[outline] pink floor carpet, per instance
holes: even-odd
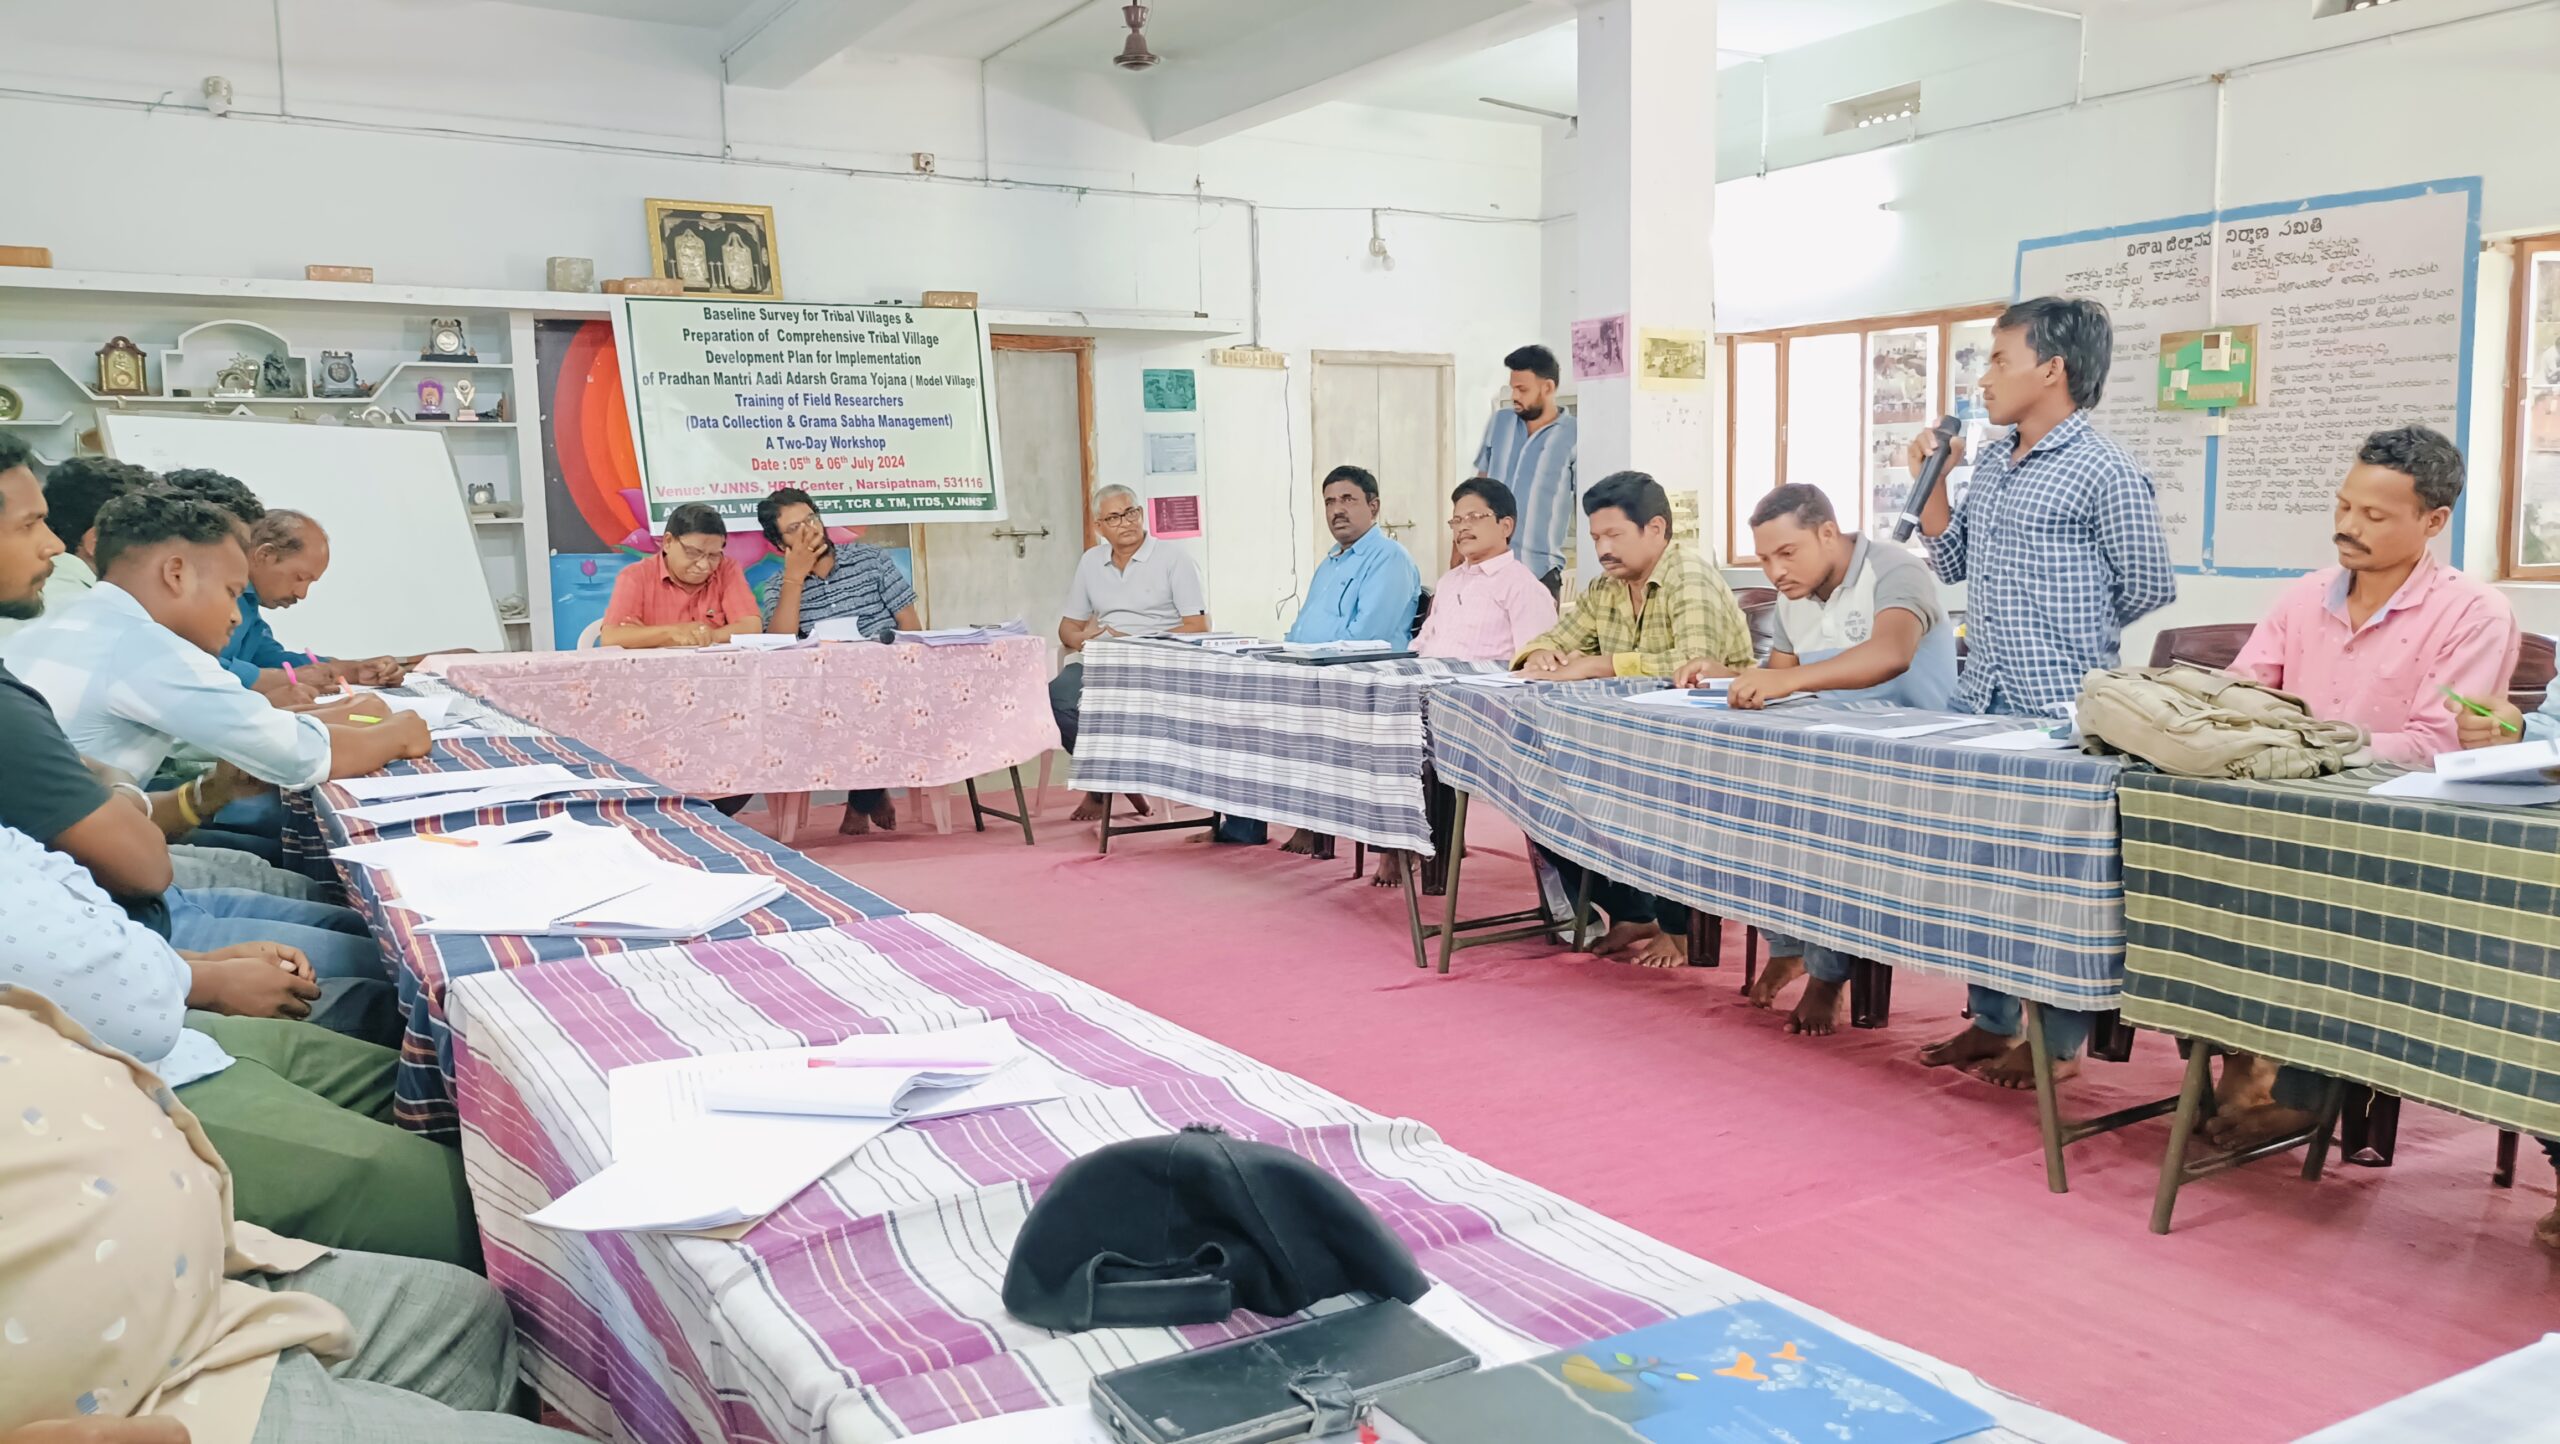
[[[800,845],[828,866],[916,910],[941,912],[1072,975],[1377,1110],[1425,1120],[1458,1148],[1776,1289],[1973,1370],[1993,1385],[2130,1441],[2285,1441],[2560,1329],[2560,1263],[2530,1243],[2532,1221],[2552,1206],[2553,1174],[2529,1144],[2518,1188],[2491,1188],[2492,1130],[2427,1109],[2408,1109],[2394,1168],[2335,1167],[2316,1185],[2278,1158],[2189,1187],[2169,1237],[2145,1229],[2168,1125],[2151,1121],[2070,1149],[2071,1193],[2046,1191],[2030,1095],[2002,1093],[1909,1060],[1918,1045],[1959,1028],[1960,989],[1916,975],[1899,980],[1891,1028],[1799,1040],[1741,1002],[1738,929],[1724,967],[1653,974],[1522,943],[1462,953],[1447,978],[1413,969],[1397,896],[1348,879],[1348,865],[1210,845],[1196,832],[1126,838],[1097,858],[1092,828],[1066,822],[1063,790],[1031,849],[1010,829],[938,836],[918,817],[897,834],[838,839],[821,812]],[[2101,1064],[2065,1094],[2081,1113],[2176,1091],[2177,1057],[2167,1041],[2146,1034],[2131,1064]],[[1517,830],[1480,814],[1465,885],[1469,913],[1526,904],[1527,873]]]

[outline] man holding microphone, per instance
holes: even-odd
[[[1994,345],[1980,382],[1981,399],[1996,430],[1976,464],[1961,504],[1952,504],[1943,485],[1931,492],[1919,514],[1935,574],[1945,583],[1967,583],[1967,657],[1955,706],[1970,713],[2057,716],[2078,696],[2085,672],[2117,666],[2123,627],[2175,599],[2174,572],[2151,481],[2135,458],[2095,429],[2088,413],[2101,399],[2111,357],[2112,331],[2106,309],[2090,300],[2043,297],[2014,304],[1995,321]],[[1977,985],[1970,990],[1971,1027],[1921,1052],[1926,1066],[1958,1066],[2001,1087],[2033,1087],[2033,1070],[2017,997]],[[2044,1027],[2057,1081],[2075,1074],[2093,1022],[2092,1014],[2047,1008]],[[1916,478],[1939,441],[1934,431],[1915,439],[1906,458]],[[1962,438],[1950,438],[1949,468],[1965,459]]]

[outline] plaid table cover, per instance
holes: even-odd
[[[2122,787],[2128,957],[2124,1017],[2145,1026],[2258,1053],[2508,1128],[2560,1137],[2560,809],[2476,806],[2368,796],[2387,769],[2364,769],[2315,782],[2238,782],[2128,773]]]
[[[1246,1313],[1220,1326],[1051,1334],[1010,1319],[998,1296],[1009,1247],[1031,1203],[1069,1159],[1105,1144],[1203,1122],[1303,1152],[1345,1180],[1411,1245],[1425,1271],[1495,1330],[1552,1347],[1768,1293],[1754,1284],[1455,1152],[1417,1121],[1383,1117],[1156,1018],[936,916],[914,914],[826,931],[590,957],[462,980],[452,994],[469,1038],[463,1061],[466,1163],[487,1241],[489,1275],[511,1298],[543,1396],[598,1438],[656,1444],[729,1439],[873,1444],[988,1415],[1084,1401],[1092,1374],[1272,1326]],[[1071,1080],[1061,1101],[915,1125],[875,1142],[741,1239],[548,1232],[521,1220],[608,1161],[607,1069],[660,1058],[826,1042],[851,1034],[928,1030],[999,1017]],[[1803,1311],[1992,1411],[2008,1427],[1983,1439],[2092,1440],[2098,1435],[1989,1390],[1970,1374]]]
[[[784,897],[721,928],[713,937],[739,937],[809,929],[900,912],[900,908],[798,854],[722,816],[707,806],[654,786],[609,797],[547,799],[430,819],[424,830],[442,831],[563,814],[581,822],[624,827],[655,855],[723,872],[754,872],[775,876],[789,889]],[[404,1127],[446,1139],[455,1133],[453,1037],[444,1015],[450,981],[471,974],[623,949],[631,945],[616,939],[426,934],[415,929],[415,915],[385,906],[397,897],[396,887],[379,872],[349,865],[332,871],[379,941],[400,993],[407,1026],[395,1095],[395,1113]],[[443,740],[427,759],[393,765],[393,773],[557,763],[580,775],[631,778],[637,775],[571,738],[542,735]],[[413,834],[418,824],[373,825],[342,817],[337,809],[354,803],[342,786],[333,783],[300,795],[313,814],[288,833],[310,828],[323,862],[328,848]]]
[[[1433,760],[1442,780],[1494,803],[1537,841],[1582,864],[1691,906],[1893,965],[1938,973],[2068,1009],[2115,1008],[2123,973],[2122,903],[2115,798],[2119,763],[2074,752],[2002,752],[1947,746],[1943,735],[1913,739],[1808,730],[1813,724],[1854,718],[1872,724],[1890,710],[1873,704],[1808,703],[1755,714],[1630,706],[1623,698],[1654,684],[1632,679],[1505,689],[1441,687],[1430,698]],[[2017,723],[1985,718],[1981,733]],[[1891,720],[1918,721],[1945,714],[1910,713]]]
[[[1440,677],[1501,670],[1498,664],[1418,658],[1309,667],[1238,657],[1166,640],[1099,640],[1084,648],[1084,681],[1072,786],[1086,791],[1158,795],[1192,805],[1426,856],[1433,852],[1422,781],[1428,749],[1422,700]]]

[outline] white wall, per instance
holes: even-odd
[[[1979,96],[1998,74],[1924,79],[1924,121],[1917,139],[1810,136],[1804,94],[1839,97],[1918,78],[1912,68],[1880,68],[1879,51],[1926,55],[1907,22],[1811,48],[1746,71],[1768,70],[1771,172],[1755,177],[1760,78],[1728,71],[1727,144],[1715,239],[1719,330],[1742,331],[2007,299],[2020,240],[2213,208],[2218,150],[2225,206],[2465,175],[2484,176],[2484,227],[2490,236],[2560,228],[2560,169],[2547,113],[2560,73],[2560,6],[2500,0],[2449,0],[2386,17],[2403,32],[2384,42],[2285,60],[2287,51],[2370,32],[2364,17],[2308,23],[2302,0],[2213,0],[2212,4],[2094,5],[2084,104],[2069,106],[2076,57],[2061,71],[2060,108],[1982,121]],[[2496,572],[2508,267],[2493,252],[2481,266],[2466,565],[2485,576]],[[2180,600],[2129,638],[2127,656],[2144,657],[2157,627],[2256,617],[2282,582],[2182,577]],[[2022,31],[2012,37],[2017,111],[2056,103],[2052,45]],[[2527,628],[2560,633],[2560,588],[2512,585],[2507,590]],[[1563,335],[1575,314],[1571,270],[1548,267],[1544,333]],[[1570,194],[1572,142],[1549,144],[1549,193]],[[1570,221],[1550,226],[1550,249],[1570,248]],[[2219,93],[2203,74],[2229,69]],[[1800,90],[1780,93],[1791,71]]]
[[[715,32],[500,5],[447,6],[368,0],[234,0],[142,0],[108,7],[0,0],[0,229],[11,243],[49,245],[62,268],[292,278],[310,261],[372,265],[381,281],[539,289],[547,255],[591,256],[601,277],[647,273],[641,201],[652,196],[774,205],[784,288],[792,298],[856,301],[974,288],[990,307],[1137,310],[1248,319],[1255,302],[1251,210],[1260,207],[1262,341],[1292,352],[1293,373],[1203,377],[1204,504],[1212,611],[1220,623],[1262,629],[1313,562],[1313,528],[1270,525],[1332,460],[1308,457],[1306,351],[1317,346],[1456,353],[1462,396],[1489,397],[1505,350],[1539,333],[1541,155],[1528,127],[1332,105],[1199,149],[1152,144],[1108,87],[1057,72],[908,57],[840,57],[786,92],[721,87]],[[1165,341],[1105,329],[1097,353],[1096,422],[1103,479],[1140,483],[1140,368],[1204,365],[1209,340]],[[1386,272],[1367,256],[1372,206],[1455,214],[1380,217],[1398,266]],[[206,116],[198,86],[211,73],[233,82],[234,116]],[[913,151],[934,152],[940,179],[906,176]]]

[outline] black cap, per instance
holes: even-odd
[[[1194,1125],[1172,1135],[1114,1143],[1067,1164],[1028,1215],[1012,1249],[1001,1297],[1008,1311],[1026,1323],[1058,1330],[1214,1323],[1239,1308],[1284,1317],[1323,1299],[1357,1289],[1411,1303],[1431,1287],[1407,1249],[1345,1185],[1297,1153]]]

